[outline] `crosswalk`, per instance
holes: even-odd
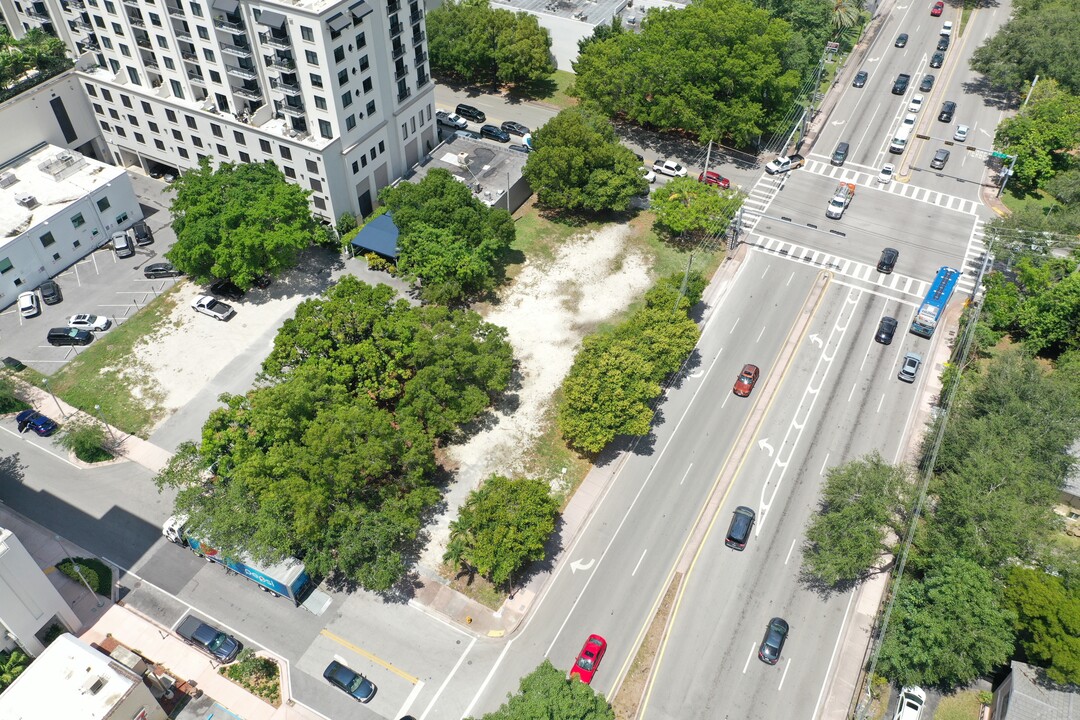
[[[828,163],[808,158],[804,170],[826,177],[901,196],[915,201],[928,203],[949,210],[971,215],[977,214],[980,203],[967,199],[908,183],[893,181],[884,186],[877,182],[877,171],[869,172],[849,167],[837,167]]]

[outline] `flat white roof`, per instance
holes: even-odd
[[[6,720],[39,720],[43,718],[77,718],[81,720],[105,720],[113,711],[115,706],[131,689],[136,681],[117,669],[120,665],[88,644],[69,634],[64,634],[57,638],[0,696],[0,716]]]
[[[50,145],[44,146],[18,158],[6,161],[0,169],[0,245],[20,235],[28,229],[58,214],[71,204],[125,175],[124,169],[87,158],[77,152]]]

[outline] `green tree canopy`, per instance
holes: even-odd
[[[790,121],[786,118],[804,76],[811,72],[810,57],[798,43],[793,43],[790,24],[744,0],[697,0],[684,7],[650,10],[643,20],[641,33],[620,33],[588,44],[573,65],[577,76],[572,92],[580,98],[594,102],[606,116],[623,115],[637,124],[662,130],[683,130],[703,140],[724,140],[741,146],[757,140],[760,134],[778,130]]]
[[[1080,6],[1072,0],[1021,0],[1013,3],[1013,15],[1001,29],[976,49],[972,57],[971,66],[977,72],[984,73],[993,84],[1014,91],[1026,90],[1026,86],[1036,75],[1055,79],[1075,94],[1080,94],[1080,67],[1075,62],[1076,48],[1080,46]]]
[[[539,25],[537,17],[529,13],[492,8],[487,0],[449,0],[427,14],[428,44],[433,72],[448,75],[469,83],[484,82],[512,84],[525,83],[545,78],[554,72],[550,49],[551,41],[549,31]]]
[[[723,233],[740,204],[736,190],[719,190],[692,177],[678,177],[655,189],[651,197],[651,208],[657,216],[655,222],[657,230],[670,237],[677,237],[694,244],[706,236]]]
[[[450,537],[444,560],[455,565],[462,564],[476,571],[499,587],[512,581],[513,576],[532,562],[544,559],[546,543],[554,530],[559,507],[558,501],[551,495],[548,483],[540,479],[511,479],[493,475],[479,489],[472,491],[450,527]]]
[[[398,269],[405,278],[420,281],[420,294],[426,301],[444,304],[457,304],[482,295],[492,290],[501,278],[501,255],[514,241],[515,229],[512,218],[506,210],[490,208],[474,196],[468,186],[456,180],[448,170],[434,169],[418,183],[403,182],[380,191],[380,198],[400,232],[398,244]]]
[[[176,196],[170,208],[177,240],[165,256],[180,270],[202,282],[217,278],[229,279],[242,289],[249,289],[261,275],[275,275],[295,265],[301,251],[322,236],[311,214],[307,199],[310,192],[289,181],[273,163],[223,163],[216,170],[211,168],[209,160],[203,158],[198,168],[183,172],[175,183]]]
[[[210,413],[198,450],[189,445],[156,479],[159,487],[177,487],[176,511],[188,514],[191,527],[217,547],[272,562],[288,556],[300,557],[314,575],[334,574],[372,590],[387,590],[400,580],[410,564],[424,515],[436,501],[434,443],[484,411],[509,380],[513,357],[503,329],[483,322],[475,313],[434,306],[413,307],[385,286],[371,287],[347,275],[324,296],[303,302],[278,333],[273,350],[263,365],[264,385],[242,395],[222,395],[225,406]],[[216,474],[210,482],[194,481],[200,469],[213,463]]]
[[[1068,92],[1052,79],[1047,78],[1038,83],[1031,94],[1030,100],[1015,116],[1004,118],[997,127],[994,144],[995,148],[1017,156],[1012,181],[1027,189],[1037,188],[1047,183],[1057,173],[1074,164],[1070,152],[1080,147],[1080,97]]]
[[[0,24],[0,102],[8,98],[11,94],[24,90],[27,84],[34,84],[45,80],[60,71],[71,67],[73,63],[67,56],[67,48],[62,40],[36,27],[28,30],[20,40],[12,37],[7,28]],[[32,70],[36,70],[39,75],[35,78],[21,83],[22,77]]]
[[[573,211],[626,211],[632,200],[646,192],[648,185],[639,169],[640,163],[632,152],[620,143],[610,122],[595,113],[579,107],[563,110],[534,134],[533,147],[523,171],[540,204],[547,207]]]
[[[890,528],[904,534],[896,521],[901,515],[909,484],[902,467],[888,465],[876,451],[868,455],[827,471],[818,513],[813,517],[807,530],[804,563],[809,573],[830,586],[859,579],[876,564],[888,548],[885,544],[886,534]]]
[[[881,645],[878,668],[881,673],[898,685],[951,686],[963,685],[990,672],[1009,658],[1013,649],[1013,613],[1001,604],[997,585],[991,573],[971,560],[951,558],[927,573],[924,579],[906,579],[900,584],[891,620]]]
[[[1015,627],[1021,647],[1028,660],[1045,668],[1049,679],[1060,684],[1080,684],[1080,587],[1075,585],[1068,587],[1060,578],[1032,568],[1012,567],[1008,575],[1005,590],[1005,598],[1016,614]]]
[[[518,693],[508,696],[507,702],[502,705],[499,710],[483,715],[482,720],[615,720],[615,714],[609,703],[590,686],[575,679],[569,679],[566,672],[556,668],[546,658],[537,669],[521,679]]]

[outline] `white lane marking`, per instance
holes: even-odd
[[[822,687],[817,700],[812,718],[817,718],[823,701],[826,689],[831,679],[831,671],[837,655],[848,619],[848,615],[858,588],[852,590],[844,615],[844,620],[841,624],[824,676]]]
[[[786,284],[789,287],[792,281],[795,277],[795,273],[793,270]]]
[[[751,661],[754,657],[756,644],[752,644],[748,657],[743,669],[743,674],[745,674]]]
[[[794,538],[792,542],[786,557],[785,560],[785,566],[789,563],[791,556],[796,544],[798,538]]]
[[[689,474],[693,466],[693,463],[690,463],[688,466],[686,471],[679,484],[682,485]]]
[[[46,447],[30,442],[30,438],[24,438],[21,434],[11,430],[6,427],[2,427],[2,429],[17,438],[47,453],[71,466],[81,470],[84,469],[71,462],[67,459],[50,450]]]
[[[761,339],[765,331],[766,327],[764,326],[763,326],[755,342],[760,342]]]
[[[640,566],[647,552],[647,549],[645,549],[642,554],[632,573],[632,577],[636,575],[636,573]]]
[[[857,383],[853,383],[851,390],[847,399],[848,402],[850,403],[854,394],[858,387],[858,383],[856,382]]]
[[[395,718],[405,716],[418,695],[424,686],[424,681],[417,681],[414,686],[412,691],[406,699],[404,703],[394,716]]]
[[[879,413],[880,413],[883,405],[883,403],[885,396],[886,395],[882,394],[878,404],[877,411]]]
[[[818,475],[824,475],[830,454],[827,453],[823,462],[820,470]]]
[[[778,691],[782,690],[783,683],[790,668],[791,662],[789,659],[785,663],[784,671],[782,675],[780,683],[778,686]]]
[[[729,330],[729,334],[732,334],[737,326],[741,318],[737,318]]]
[[[425,720],[435,705],[442,693],[448,685],[477,641],[477,638],[473,637],[471,641],[457,661],[451,671],[437,691],[427,707],[421,715],[419,720]]]

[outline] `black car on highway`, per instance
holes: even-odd
[[[455,110],[455,113],[463,118],[479,123],[483,123],[486,122],[486,114],[473,106],[466,104],[458,104]]]
[[[894,318],[886,316],[881,318],[875,337],[876,342],[887,345],[891,343],[898,325],[898,321]]]
[[[770,620],[758,652],[759,659],[768,664],[775,665],[779,660],[789,629],[788,623],[783,618],[775,617]]]
[[[861,70],[856,73],[852,85],[857,88],[861,88],[865,86],[868,78],[868,72],[864,70]]]
[[[935,76],[932,74],[925,74],[920,84],[919,89],[922,92],[929,92],[931,91],[935,81]]]

